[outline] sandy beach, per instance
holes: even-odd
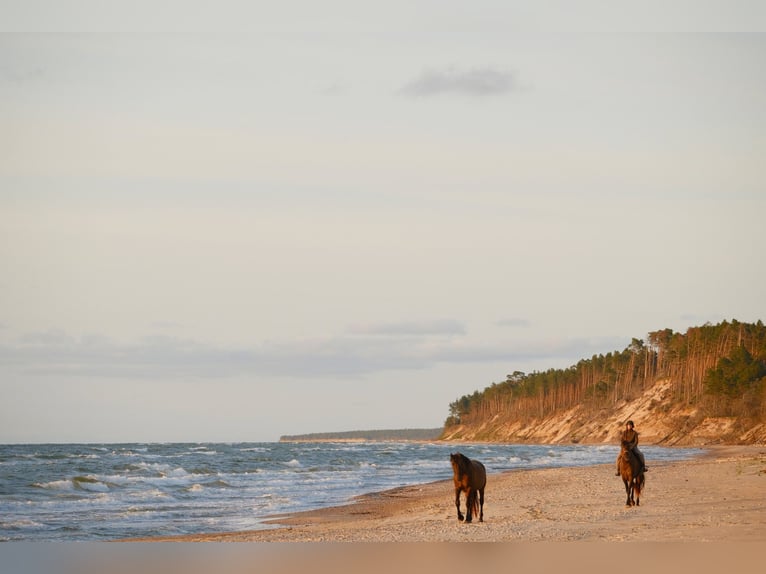
[[[466,524],[457,521],[451,480],[395,489],[359,497],[353,504],[269,518],[270,529],[263,530],[150,539],[156,541],[202,542],[528,542],[621,541],[654,542],[766,542],[766,446],[710,446],[707,454],[694,460],[675,463],[653,464],[648,460],[649,471],[639,507],[626,508],[624,486],[611,465],[506,472],[488,476],[483,523]]]

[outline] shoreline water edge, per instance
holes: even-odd
[[[639,508],[625,508],[625,487],[615,474],[614,459],[618,450],[611,445],[512,445],[476,443],[386,443],[321,445],[262,443],[207,444],[53,445],[3,445],[0,460],[3,480],[0,499],[0,521],[5,542],[68,541],[198,542],[203,541],[297,542],[608,541],[766,541],[766,446],[708,446],[692,449],[643,446],[650,468]],[[448,452],[459,450],[488,464],[484,523],[464,524],[457,520]]]
[[[513,542],[710,542],[763,543],[766,539],[766,446],[707,446],[699,456],[681,461],[651,463],[640,507],[626,508],[624,487],[612,464],[597,464],[588,466],[511,470],[490,474],[487,485],[484,523],[467,524],[457,521],[452,480],[443,480],[385,490],[356,497],[352,503],[301,512],[274,515],[263,521],[274,528],[221,533],[123,539],[127,542]]]
[[[0,445],[0,541],[106,541],[118,539],[164,537],[271,529],[278,525],[264,523],[275,516],[348,505],[361,495],[385,492],[403,487],[424,488],[427,483],[452,480],[449,456],[455,449],[483,462],[491,475],[510,470],[590,466],[614,461],[618,449],[613,445],[542,445],[485,443],[371,442],[363,443],[144,443],[106,444]],[[654,463],[698,457],[702,450],[646,446],[645,451]]]
[[[625,508],[625,492],[612,464],[511,470],[488,475],[484,523],[463,524],[456,519],[451,479],[379,491],[361,496],[349,504],[271,517],[272,529],[183,536],[131,538],[120,541],[42,544],[25,542],[0,543],[0,565],[13,574],[37,574],[44,572],[151,574],[175,571],[187,574],[237,574],[256,571],[274,574],[366,572],[372,574],[399,572],[440,573],[456,571],[493,571],[550,572],[562,570],[574,574],[610,572],[628,565],[659,574],[682,572],[709,574],[762,572],[763,544],[766,540],[766,446],[707,446],[701,455],[683,461],[648,461],[650,467],[640,507]]]

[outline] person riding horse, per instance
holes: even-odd
[[[644,455],[638,448],[638,443],[639,433],[634,428],[634,424],[632,420],[628,420],[625,425],[625,429],[621,434],[621,444],[625,444],[626,448],[632,451],[642,464],[643,472],[647,472]],[[617,471],[616,476],[620,476],[619,461],[619,456],[618,454],[617,465]]]

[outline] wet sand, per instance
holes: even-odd
[[[272,527],[264,530],[145,539],[140,541],[211,542],[602,542],[620,541],[643,542],[728,542],[747,543],[766,542],[766,446],[711,447],[706,455],[690,461],[649,464],[645,488],[638,507],[626,508],[624,486],[613,465],[516,471],[490,475],[487,483],[484,510],[484,522],[467,524],[457,521],[452,480],[395,489],[363,496],[350,505],[272,517],[266,522]]]

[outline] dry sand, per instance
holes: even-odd
[[[546,542],[598,541],[755,543],[766,541],[766,446],[737,446],[733,447],[712,447],[705,456],[690,461],[654,464],[648,461],[649,470],[639,507],[626,508],[624,488],[612,465],[520,471],[489,475],[487,484],[483,523],[466,524],[457,521],[451,480],[391,490],[361,497],[350,505],[275,517],[268,521],[274,528],[263,530],[154,539],[150,541],[293,542]]]

